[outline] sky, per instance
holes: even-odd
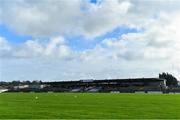
[[[180,79],[180,0],[0,0],[0,81],[25,80],[34,80],[53,81],[68,80],[91,79],[131,78],[138,77],[158,77],[158,74],[162,72],[168,72]]]

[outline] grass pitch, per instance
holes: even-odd
[[[176,94],[175,95],[171,94],[120,94],[100,93],[96,93],[92,94],[88,93],[4,93],[0,95],[0,118],[7,119],[15,118],[16,119],[21,119],[25,118],[32,119],[62,119],[60,118],[67,119],[91,119],[95,118],[108,119],[117,119],[119,118],[126,119],[137,118],[135,119],[144,118],[148,119],[153,118],[158,118],[156,119],[165,118],[173,119],[180,118],[180,95]]]

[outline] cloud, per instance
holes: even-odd
[[[120,55],[118,56],[134,60],[137,59],[156,59],[154,60],[163,59],[170,59],[176,57],[177,57],[179,49],[180,49],[179,45],[180,43],[180,33],[179,24],[180,16],[176,13],[177,14],[167,15],[169,14],[164,15],[164,13],[158,20],[154,20],[154,22],[152,22],[144,27],[144,31],[136,33],[130,33],[122,35],[120,38],[106,39],[102,42],[112,53],[116,53]]]
[[[1,37],[0,38],[0,50],[7,50],[7,51],[11,49],[11,48],[8,42],[5,38]]]
[[[105,33],[110,30],[116,27],[118,23],[121,16],[127,12],[130,7],[130,3],[125,1],[121,2],[117,0],[109,1],[107,0],[103,1],[99,4],[93,4],[87,1],[81,0],[74,0],[70,1],[64,0],[41,0],[37,1],[27,0],[13,0],[15,1],[7,0],[1,0],[1,5],[0,10],[3,14],[2,15],[2,21],[11,28],[18,32],[18,33],[23,34],[35,36],[55,36],[59,34],[66,35],[64,34],[73,35],[84,35],[89,37],[93,37],[98,36]]]
[[[179,79],[180,61],[180,45],[180,31],[179,0],[165,0],[152,1],[132,0],[125,1],[115,0],[112,1],[108,0],[99,1],[96,5],[89,2],[80,0],[72,0],[71,2],[63,0],[46,0],[42,1],[24,0],[17,0],[11,1],[5,0],[1,0],[0,15],[3,17],[1,21],[16,31],[22,34],[26,34],[34,36],[34,39],[15,45],[9,42],[4,38],[0,37],[1,75],[2,79],[42,79],[47,80],[70,79],[97,78],[95,79],[114,78],[141,77],[157,77],[157,73],[165,71],[175,74]],[[121,25],[125,25],[129,28],[134,27],[141,30],[137,32],[124,34],[116,38],[108,38],[97,44],[91,49],[87,49],[80,51],[72,50],[64,36],[82,35],[88,37],[96,37],[106,33]],[[45,40],[38,36],[48,36],[50,40]]]
[[[19,0],[1,0],[0,3],[1,4],[0,8],[1,22],[17,32],[24,35],[31,35],[35,37],[40,37],[44,36],[49,37],[60,35],[67,35],[71,36],[78,35],[82,35],[89,38],[100,36],[110,31],[111,31],[119,26],[125,25],[129,27],[135,27],[140,28],[149,22],[149,19],[157,19],[160,13],[166,12],[170,13],[175,11],[180,10],[180,0],[156,0],[158,1],[151,0],[147,1],[137,0],[100,0],[95,4],[88,1],[80,0],[74,0],[70,1],[64,0]]]
[[[14,64],[18,65],[18,68],[11,68],[10,72],[11,71],[26,71],[23,77],[21,77],[19,72],[17,75],[19,78],[46,79],[72,79],[95,78],[99,79],[106,78],[145,77],[149,77],[156,76],[159,72],[166,71],[170,72],[176,75],[180,78],[179,73],[180,66],[179,62],[180,58],[179,56],[180,46],[179,48],[180,40],[179,22],[180,16],[176,13],[170,15],[168,14],[162,14],[159,19],[154,20],[145,26],[143,31],[134,33],[128,33],[118,37],[119,38],[114,38],[104,39],[101,43],[96,45],[94,48],[81,51],[72,51],[71,47],[67,44],[66,40],[62,36],[54,37],[45,42],[44,40],[37,39],[33,40],[29,40],[22,44],[18,46],[11,45],[3,39],[1,45],[10,47],[9,53],[5,57],[9,55],[13,58],[22,58],[24,59],[6,60],[2,58],[1,60],[3,64],[2,69],[4,69],[2,72],[5,77],[9,70],[5,69],[13,65]],[[40,75],[34,74],[39,71]],[[28,68],[34,72],[25,69]],[[5,46],[0,48],[6,48]]]
[[[50,39],[46,42],[43,40],[38,39],[32,40],[28,40],[25,42],[18,45],[8,43],[8,41],[3,38],[0,39],[0,53],[1,59],[8,58],[21,58],[25,59],[38,58],[47,58],[45,59],[52,58],[57,58],[59,59],[70,58],[71,54],[71,48],[70,47],[66,45],[64,38],[61,36],[57,36],[59,37],[54,37]]]
[[[9,43],[4,37],[0,37],[0,59],[4,57],[8,57],[12,55],[9,55],[12,53],[10,52],[12,49],[11,45]],[[1,62],[1,61],[0,60],[0,62]]]
[[[131,3],[127,1],[121,1],[117,0],[109,1],[111,0],[107,0],[103,1],[99,4],[94,5],[94,4],[92,5],[82,18],[83,20],[83,24],[82,28],[84,32],[85,35],[91,37],[91,36],[94,37],[104,34],[107,32],[112,30],[122,24],[122,20],[121,20],[126,13],[127,13],[131,6]]]
[[[7,0],[1,0],[1,6],[0,8],[3,13],[2,16],[2,21],[6,24],[11,28],[22,34],[26,34],[34,36],[52,36],[56,35],[60,33],[62,34],[65,32],[69,32],[76,27],[77,23],[76,21],[79,19],[79,14],[81,14],[81,4],[80,0],[74,0],[70,2],[69,1],[59,0],[52,0],[54,1],[48,0],[38,0],[40,1],[32,0],[13,0],[15,1]]]

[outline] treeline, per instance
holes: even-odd
[[[164,79],[166,79],[166,85],[170,87],[173,87],[178,85],[178,81],[176,77],[175,77],[171,74],[163,72],[164,73],[160,73],[159,76],[159,78]]]
[[[2,81],[0,82],[0,86],[8,86],[6,85],[11,86],[27,85],[37,85],[42,83],[42,81],[40,80],[28,81],[30,80],[24,81],[16,80],[18,81],[14,81],[8,82]]]

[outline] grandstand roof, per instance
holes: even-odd
[[[83,80],[73,81],[60,81],[48,82],[44,82],[44,84],[66,84],[70,83],[68,84],[79,83],[95,83],[110,82],[152,82],[167,81],[165,79],[155,78],[130,78],[126,79],[98,79],[100,80],[94,79]]]

